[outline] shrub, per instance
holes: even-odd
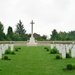
[[[6,50],[5,53],[6,54],[10,54],[12,52],[10,50]]]
[[[57,54],[56,59],[60,59],[62,58],[58,55]]]
[[[55,47],[53,47],[50,52],[52,54],[57,54],[58,52],[57,48]]]
[[[1,72],[1,68],[0,70]]]
[[[47,49],[47,47],[43,48],[46,49]]]
[[[49,51],[48,47],[46,50],[47,51]]]
[[[4,56],[4,60],[8,60],[8,56]]]
[[[66,53],[66,58],[71,58],[70,54],[68,53]]]
[[[18,48],[15,48],[15,51],[18,51]]]
[[[16,52],[12,52],[10,53],[14,55],[15,53]]]
[[[49,49],[47,47],[43,48],[47,50],[45,51],[49,51]]]
[[[75,69],[75,65],[73,65],[73,69]]]
[[[17,49],[22,49],[20,47]]]
[[[68,64],[67,67],[68,70],[73,70],[73,68],[72,64]]]
[[[14,50],[17,51],[18,51],[18,49]]]

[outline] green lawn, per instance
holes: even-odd
[[[54,54],[50,54],[50,52],[45,50],[44,47],[38,46],[40,47],[30,47],[24,46],[26,47],[22,46],[21,45],[21,50],[17,51],[19,52],[15,51],[16,55],[12,55],[10,54],[6,55],[12,60],[0,60],[0,68],[1,72],[0,70],[0,75],[75,75],[75,71],[74,70],[72,71],[68,71],[64,72],[62,69],[66,68],[66,65],[70,63],[74,64],[75,63],[75,59],[74,58],[72,59],[73,58],[64,59],[56,60],[54,59],[56,55]],[[5,56],[4,54],[3,56]]]

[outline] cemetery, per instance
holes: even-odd
[[[33,35],[33,25],[34,23],[32,19],[31,26],[31,36],[29,40],[27,41],[0,41],[0,75],[74,75],[75,73],[75,42],[73,41],[39,41],[35,40],[35,39]]]
[[[0,0],[0,75],[75,75],[75,0]]]

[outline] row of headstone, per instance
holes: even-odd
[[[66,53],[69,53],[71,49],[71,57],[74,58],[75,56],[75,44],[50,44],[51,49],[55,46],[58,50],[60,54],[61,54],[63,59],[66,58]]]
[[[14,49],[14,45],[12,44],[0,44],[0,59],[1,59],[3,54],[5,54],[5,52],[8,48],[10,45],[10,50],[13,51]]]

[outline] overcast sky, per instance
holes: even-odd
[[[4,32],[7,33],[7,29],[9,25],[10,26],[13,28],[14,31],[16,27],[16,25],[19,21],[20,19],[24,25],[24,29],[25,28],[27,33],[31,33],[31,27],[30,23],[32,19],[35,22],[34,27],[34,33],[37,33],[41,35],[45,35],[44,34],[48,36],[50,35],[53,29],[55,29],[59,32],[60,31],[66,31],[66,32],[70,31],[75,30],[75,25],[74,27],[75,23],[75,0],[0,0],[0,21],[3,23],[4,27]]]

